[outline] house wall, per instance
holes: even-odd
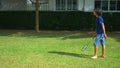
[[[84,0],[86,1],[82,0],[78,0],[78,10],[81,11],[88,11],[86,12],[91,11],[94,9],[94,1],[96,0]],[[49,0],[49,10],[51,11],[55,11],[56,9],[56,0]],[[84,4],[84,2],[85,2],[85,3]]]
[[[84,6],[83,0],[78,0],[78,10],[82,11],[83,9],[84,11],[83,4]]]
[[[2,0],[0,1],[1,5],[0,7],[2,11],[3,10],[19,10],[17,11],[22,10],[27,10],[32,11],[30,10],[35,10],[35,4],[34,4],[29,0],[18,0],[20,1],[16,0]],[[78,0],[78,11],[92,11],[94,8],[94,1],[96,0]],[[56,11],[56,0],[47,0],[45,1],[50,1],[48,3],[44,4],[40,4],[40,8],[38,8],[42,11]],[[41,2],[45,0],[43,0],[39,1]]]
[[[49,0],[49,10],[51,11],[55,11],[56,7],[56,0]]]
[[[85,0],[85,6],[84,11],[93,11],[94,7],[95,0]]]
[[[0,10],[2,10],[6,11],[7,9],[7,11],[12,10],[19,10],[19,11],[27,9],[26,8],[26,0],[0,0]]]

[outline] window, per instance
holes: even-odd
[[[95,8],[101,8],[101,2],[102,1],[99,0],[95,1]]]
[[[120,12],[120,1],[117,1],[117,10],[119,10]]]
[[[1,1],[1,0],[0,1],[0,10],[2,6]]]
[[[56,0],[56,8],[57,6],[56,10],[65,10],[65,0]]]
[[[77,8],[78,5],[76,4],[78,3],[77,0],[73,0],[73,10],[77,10],[78,6]]]
[[[56,10],[77,10],[77,0],[56,0]]]
[[[95,0],[95,8],[100,8],[104,11],[120,11],[120,1],[118,0]]]
[[[72,0],[67,0],[67,10],[72,10],[73,8]]]
[[[101,2],[102,4],[102,10],[103,10],[107,11],[108,9],[108,1],[103,1]]]
[[[115,1],[111,0],[110,3],[110,10],[116,10],[117,6],[116,7],[117,1]]]

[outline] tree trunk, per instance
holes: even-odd
[[[36,28],[36,32],[39,32],[39,0],[36,0],[36,24],[35,22]]]

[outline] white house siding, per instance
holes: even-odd
[[[49,0],[49,10],[51,11],[55,11],[56,9],[56,0]]]
[[[85,0],[85,4],[84,11],[93,11],[94,7],[95,0]]]
[[[49,4],[45,3],[47,4],[41,4],[40,6],[40,10],[44,10],[42,11],[46,10],[49,10]]]
[[[47,2],[47,0],[40,0],[40,3],[42,3],[42,4],[40,4],[40,7],[38,8],[43,11],[45,10],[46,11],[46,10],[49,10],[49,2]],[[35,4],[32,3],[30,0],[27,0],[27,10],[31,11],[32,10],[32,11],[35,10]],[[49,0],[48,1],[49,1]]]
[[[21,10],[34,11],[35,9],[35,4],[34,4],[29,0],[18,0],[20,1],[16,0],[0,0],[0,4],[1,2],[0,6],[0,10]],[[91,11],[95,8],[94,7],[95,0],[76,0],[78,1],[77,4],[78,2],[77,6],[77,10],[80,11]],[[38,8],[42,11],[58,11],[60,10],[56,10],[56,0],[40,0],[40,2],[44,2],[48,1],[48,3],[44,4],[40,4],[40,8]],[[64,10],[62,11],[66,11],[68,10]],[[67,11],[71,11],[73,10],[69,10]]]
[[[92,11],[94,9],[94,5],[95,1],[93,0],[84,0],[86,1],[82,0],[78,0],[78,11],[87,11],[85,12]],[[56,11],[56,0],[49,0],[49,10],[52,11]],[[85,2],[85,3],[84,4],[84,2]],[[65,9],[65,11],[66,11],[66,10]]]
[[[78,9],[79,11],[83,11],[85,9],[83,7],[84,3],[83,2],[85,1],[81,0],[78,0]]]
[[[19,10],[19,11],[27,9],[26,8],[26,0],[0,0],[0,9],[1,11],[5,11],[14,10],[14,11]]]
[[[56,0],[49,0],[49,10],[52,11],[56,11]],[[83,0],[78,0],[78,10],[81,11],[83,10]],[[65,11],[66,11],[66,10],[65,9]]]

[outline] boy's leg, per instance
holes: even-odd
[[[98,46],[94,46],[94,56],[97,56],[98,50]]]
[[[102,49],[102,58],[105,58],[105,46],[103,44]]]
[[[104,34],[102,34],[102,37],[100,41],[102,46],[102,58],[105,58],[105,45],[104,38]]]
[[[96,37],[96,39],[94,43],[94,56],[90,58],[95,59],[97,58],[98,46],[100,40],[100,36],[99,33]]]
[[[97,58],[98,49],[98,46],[94,46],[94,56],[90,58],[95,59]]]

